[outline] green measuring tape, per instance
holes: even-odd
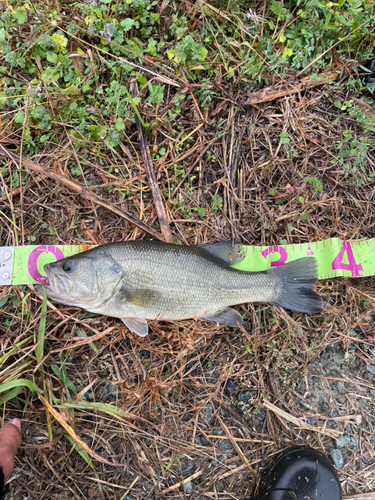
[[[316,258],[318,266],[318,279],[324,279],[342,276],[353,277],[363,277],[375,275],[375,238],[367,240],[356,240],[347,242],[334,238],[318,242],[297,244],[266,246],[268,247],[250,246],[245,246],[245,258],[234,267],[242,270],[254,272],[266,270],[306,256],[312,256]],[[46,283],[48,280],[43,270],[43,265],[92,248],[94,246],[82,245],[40,245],[38,246],[0,247],[0,285],[16,285],[42,283]]]

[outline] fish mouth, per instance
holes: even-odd
[[[44,285],[47,294],[51,295],[60,296],[69,296],[73,288],[73,284],[72,280],[63,274],[55,274],[50,268],[48,264],[43,267],[48,277],[49,283]]]

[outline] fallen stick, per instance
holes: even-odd
[[[282,418],[294,424],[297,428],[301,428],[305,430],[317,432],[335,438],[339,437],[342,433],[342,432],[332,429],[310,425],[305,422],[299,418],[292,415],[279,408],[273,404],[267,401],[263,401],[263,406],[275,413],[277,416]]]
[[[135,114],[135,120],[137,128],[141,151],[146,172],[150,187],[153,197],[157,214],[159,220],[161,231],[166,242],[173,243],[173,239],[163,201],[155,175],[147,140],[143,130],[141,122],[137,114]],[[130,81],[130,93],[133,98],[137,97],[138,92],[137,81],[137,76]]]
[[[333,81],[337,79],[340,74],[340,69],[336,67],[335,68],[331,68],[324,71],[318,75],[319,79],[311,77],[305,77],[298,81],[288,84],[277,85],[271,86],[260,91],[252,93],[243,104],[243,106],[247,106],[269,101],[282,97],[294,94],[316,86],[322,85],[326,83],[326,79]]]
[[[371,492],[367,493],[354,495],[344,496],[343,499],[346,500],[375,500],[375,492]]]
[[[122,217],[157,239],[163,241],[164,239],[162,235],[135,217],[102,198],[96,194],[90,191],[82,185],[77,182],[72,180],[65,176],[39,164],[23,157],[22,158],[22,164],[31,170],[42,174],[72,189],[77,192],[83,197],[99,205],[104,207]],[[19,164],[20,160],[19,156],[9,151],[0,144],[0,154],[6,156]]]
[[[233,436],[226,425],[220,417],[221,416],[217,415],[216,416],[225,432],[231,443],[234,447],[239,455],[241,459],[246,466],[248,470],[253,476],[256,480],[256,475],[254,470],[253,468],[246,457]]]
[[[173,491],[177,489],[185,484],[202,475],[203,471],[201,470],[198,471],[189,477],[177,483],[162,491],[162,495],[166,494],[168,492]]]

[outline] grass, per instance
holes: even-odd
[[[0,104],[2,145],[71,179],[158,231],[159,227],[136,133],[135,116],[139,117],[149,143],[156,176],[176,244],[196,244],[239,236],[244,242],[263,246],[335,238],[374,237],[375,166],[373,97],[363,83],[366,61],[373,56],[375,13],[371,0],[257,2],[251,5],[240,1],[183,3],[142,0],[123,2],[95,0],[82,3],[8,2],[0,17]],[[353,359],[353,344],[363,350],[374,334],[371,319],[375,301],[373,278],[325,280],[317,285],[327,304],[324,315],[306,316],[263,305],[243,305],[239,309],[245,318],[244,328],[234,331],[191,321],[151,324],[152,335],[141,340],[125,329],[119,321],[52,304],[34,294],[31,286],[0,289],[0,399],[3,418],[22,417],[26,447],[19,454],[13,497],[64,498],[66,487],[75,498],[181,498],[188,478],[194,483],[192,498],[247,498],[255,481],[247,462],[259,472],[261,461],[292,442],[307,443],[330,450],[331,436],[301,428],[263,406],[264,401],[276,402],[294,418],[306,418],[294,388],[297,380],[305,379],[327,348],[338,346]],[[147,236],[138,227],[25,166],[2,159],[0,165],[0,246],[31,244],[95,244]],[[248,107],[244,105],[250,94],[307,76],[313,79],[329,66],[340,72],[335,81]],[[240,392],[256,390],[256,396],[240,405],[225,389],[228,379],[237,383]],[[374,484],[350,481],[342,470],[345,493],[367,492]],[[363,470],[362,451],[350,456],[353,469]],[[139,89],[138,97],[129,96],[129,78],[136,77]],[[371,365],[371,350],[361,351],[361,366]],[[219,443],[235,439],[239,447],[223,451]],[[264,422],[258,419],[261,409],[267,413]],[[250,7],[256,18],[247,16]]]

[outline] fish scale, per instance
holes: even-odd
[[[161,292],[163,297],[149,308],[139,308],[136,313],[148,319],[170,319],[174,320],[190,318],[195,316],[199,317],[222,309],[227,306],[248,302],[266,302],[272,300],[275,280],[268,276],[257,273],[253,274],[239,271],[222,264],[218,258],[209,254],[197,255],[188,252],[189,247],[164,247],[163,252],[163,261],[160,263],[160,254],[159,243],[154,250],[140,242],[138,246],[124,247],[121,243],[110,249],[113,257],[123,270],[125,283],[132,289],[140,289],[147,288]],[[141,271],[142,277],[138,278],[139,266],[146,266],[149,279],[145,279],[145,273]]]
[[[242,322],[241,314],[228,307],[246,302],[267,302],[301,312],[318,312],[322,310],[322,300],[315,292],[317,273],[315,259],[311,257],[302,258],[274,269],[260,272],[247,272],[230,267],[242,260],[243,256],[239,243],[233,246],[231,241],[203,245],[183,246],[147,240],[106,244],[44,266],[49,279],[49,285],[44,285],[47,295],[58,302],[84,308],[91,312],[121,318],[131,330],[144,337],[148,331],[147,320],[176,320],[199,318],[234,326]]]

